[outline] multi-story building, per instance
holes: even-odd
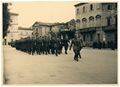
[[[8,28],[8,33],[6,37],[8,43],[9,42],[14,41],[18,39],[18,14],[16,13],[10,13],[10,24]]]
[[[51,23],[46,23],[40,22],[36,22],[32,25],[33,33],[33,37],[36,38],[42,36],[48,35],[51,29]]]
[[[29,37],[32,37],[32,32],[34,31],[30,28],[18,27],[18,36],[19,38],[18,39]]]
[[[67,26],[66,23],[54,23],[52,26],[51,31],[57,34],[58,37],[63,37],[64,38],[66,33],[64,32],[68,31],[68,30],[66,26]]]
[[[85,42],[86,46],[92,46],[93,42],[103,42],[103,41],[107,43],[108,42],[113,41],[111,42],[117,43],[117,3],[80,3],[75,5],[76,13],[76,30],[82,35],[83,39]]]
[[[53,34],[53,36],[58,34],[60,30],[60,26],[63,24],[59,23],[46,23],[40,22],[36,22],[32,25],[33,31],[33,37],[36,38],[42,36],[47,36],[51,37]]]

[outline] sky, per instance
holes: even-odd
[[[30,1],[32,2],[13,2],[11,8],[10,6],[11,12],[17,13],[19,14],[18,19],[18,26],[25,27],[31,27],[33,23],[35,23],[37,21],[50,23],[59,22],[66,22],[74,18],[75,18],[75,9],[74,5],[78,3],[77,2],[71,1],[58,1],[60,2],[51,1],[41,2],[43,1],[36,2]]]

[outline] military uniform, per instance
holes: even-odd
[[[64,46],[65,51],[65,55],[66,53],[67,55],[68,45],[69,40],[65,38],[62,40],[62,49]]]
[[[78,38],[75,37],[72,41],[70,47],[70,51],[73,44],[73,50],[75,54],[74,56],[74,60],[78,61],[78,57],[80,54],[80,52],[79,52],[81,48],[81,43]]]
[[[54,54],[55,52],[55,47],[54,49],[55,45],[54,47],[55,41],[53,38],[50,40],[51,48],[51,53]]]

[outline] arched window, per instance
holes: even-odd
[[[94,17],[92,16],[90,16],[89,19],[89,21],[94,21]]]
[[[80,19],[77,19],[76,22],[79,23],[80,23]]]
[[[87,21],[86,17],[85,19],[84,17],[82,20],[83,23],[86,23]]]
[[[96,20],[100,20],[101,19],[101,15],[96,15]]]

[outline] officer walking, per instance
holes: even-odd
[[[72,46],[73,46],[73,50],[75,55],[74,56],[74,60],[78,61],[78,57],[80,54],[80,52],[79,52],[81,48],[81,45],[79,44],[81,44],[77,36],[75,34],[75,36],[72,40],[70,47],[70,51]]]
[[[80,43],[78,49],[79,47],[79,51],[78,55],[81,60],[81,56],[80,52],[84,46],[85,46],[83,41],[80,35],[78,35],[78,42]]]

